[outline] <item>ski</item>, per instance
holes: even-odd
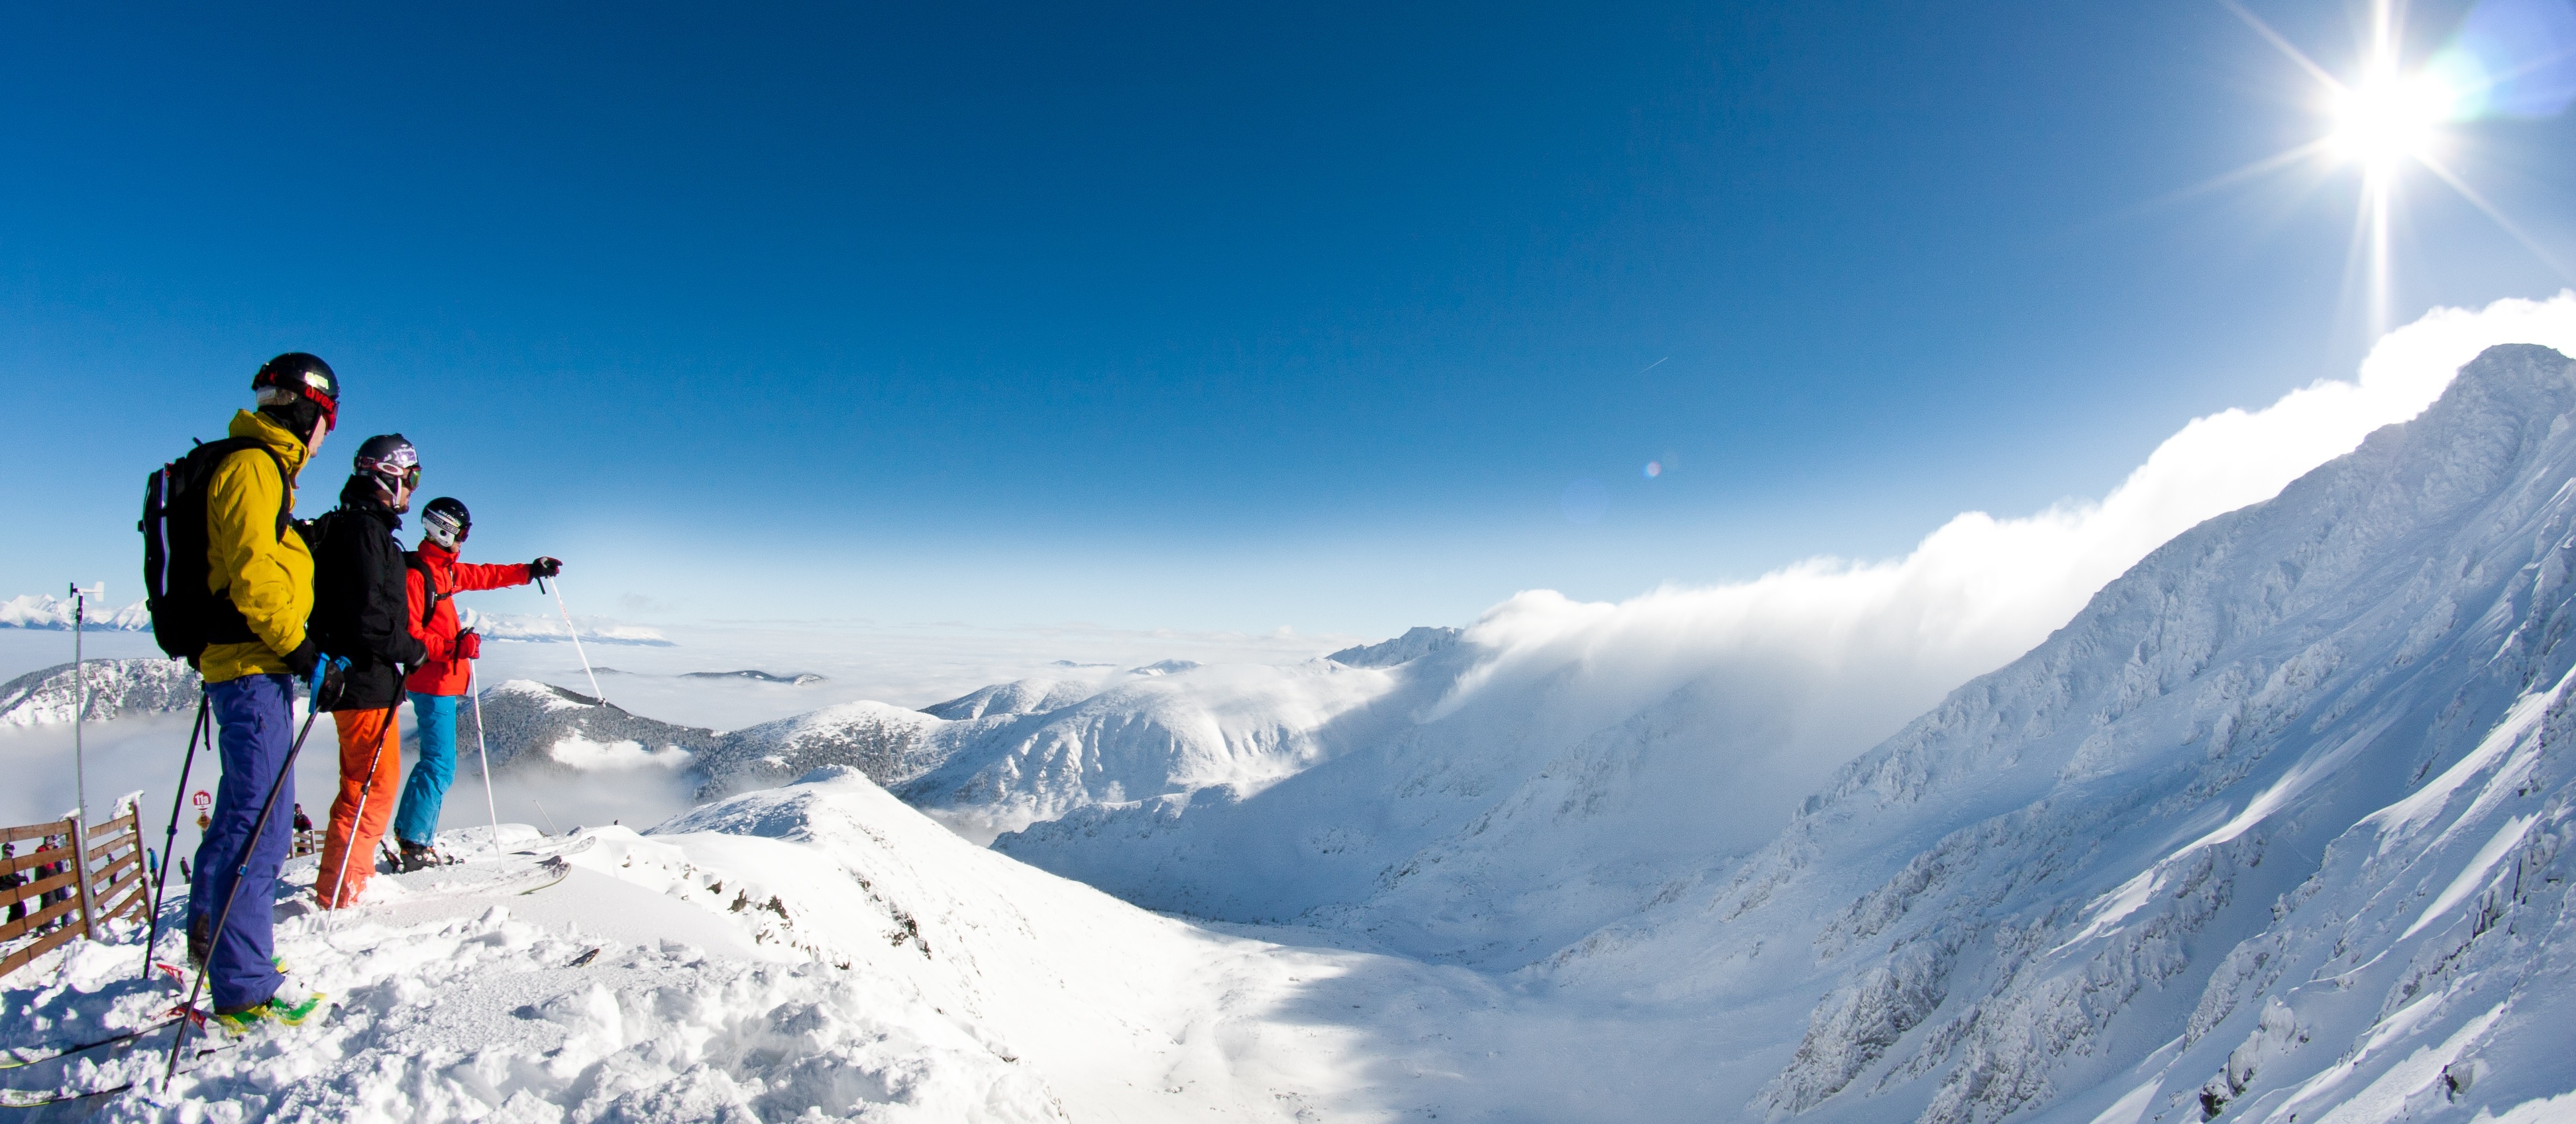
[[[125,1084],[104,1089],[87,1091],[61,1091],[45,1092],[0,1088],[0,1108],[37,1108],[123,1092],[134,1088],[132,1081]]]
[[[18,1068],[133,1040],[180,1022],[179,1016],[174,1015],[163,1020],[140,1028],[98,1040],[70,1045],[29,1056],[27,1051],[45,1048],[35,1047],[10,1048],[0,1059],[0,1070]]]

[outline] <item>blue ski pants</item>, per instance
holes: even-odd
[[[294,739],[292,678],[282,674],[255,674],[208,685],[221,771],[210,819],[198,849],[190,887],[188,932],[199,935],[212,929],[239,881],[239,891],[220,932],[211,933],[207,962],[213,1008],[218,1012],[240,1011],[269,1000],[283,980],[273,965],[273,913],[277,876],[289,850],[294,799],[293,775],[281,772]],[[256,839],[252,831],[273,784],[282,786]]]
[[[409,779],[404,788],[394,824],[396,837],[406,843],[433,845],[445,795],[453,782],[455,767],[455,737],[458,697],[410,692],[409,697],[414,709],[418,734],[418,755]]]

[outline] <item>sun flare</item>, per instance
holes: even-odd
[[[2407,161],[2433,157],[2442,125],[2451,119],[2457,96],[2440,76],[2428,71],[2405,76],[2388,67],[2377,67],[2358,82],[2334,91],[2330,113],[2334,128],[2328,139],[2331,150],[2342,158],[2362,164],[2374,174],[2385,174]]]
[[[2478,0],[2450,44],[2426,57],[2405,47],[2401,0],[2368,0],[2366,48],[2347,78],[2332,73],[2235,0],[2220,2],[2312,79],[2326,128],[2317,139],[2217,178],[2217,184],[2313,161],[2359,170],[2359,194],[2350,278],[2362,282],[2373,337],[2389,329],[2394,284],[2390,237],[2406,180],[2416,171],[2452,190],[2553,268],[2560,268],[2547,251],[2502,214],[2451,166],[2465,142],[2453,127],[2503,112],[2535,117],[2556,115],[2576,98],[2576,48],[2576,12],[2561,0]]]

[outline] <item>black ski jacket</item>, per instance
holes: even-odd
[[[384,505],[372,483],[353,477],[341,492],[341,505],[315,522],[314,544],[316,597],[309,631],[323,654],[350,659],[344,692],[332,711],[396,707],[402,698],[403,665],[419,665],[427,652],[409,628],[404,552],[394,533],[401,525],[400,516]]]

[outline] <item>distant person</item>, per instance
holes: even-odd
[[[14,870],[0,873],[0,890],[13,890],[28,884],[30,880],[24,875]],[[8,907],[6,921],[13,923],[23,920],[26,914],[25,901],[13,898]],[[15,858],[14,844],[0,843],[0,866],[8,865],[7,860]]]
[[[406,681],[419,733],[418,759],[405,786],[395,824],[403,871],[422,869],[440,861],[433,845],[445,795],[453,781],[457,703],[469,685],[469,663],[480,655],[480,635],[460,627],[452,599],[459,592],[513,587],[559,574],[562,562],[542,556],[526,564],[474,564],[457,561],[462,545],[470,533],[471,521],[467,506],[452,497],[429,500],[422,513],[422,534],[407,581],[411,620],[429,656]]]
[[[313,829],[312,821],[299,803],[294,807],[293,823],[294,829],[298,832],[307,832]]]
[[[292,708],[296,679],[313,675],[322,653],[305,626],[314,604],[311,551],[289,521],[295,477],[334,425],[341,386],[328,365],[308,353],[286,353],[261,366],[253,381],[257,409],[237,412],[228,433],[259,444],[227,455],[212,470],[206,489],[208,589],[218,595],[206,645],[196,658],[216,726],[221,776],[190,879],[188,941],[191,957],[207,966],[214,1012],[230,1028],[244,1031],[264,1017],[298,1025],[310,1015],[321,998],[300,988],[289,989],[273,961],[271,889],[290,847],[290,824],[274,814],[259,823],[274,783],[279,800],[293,802],[293,777],[280,772],[295,737]],[[213,928],[233,893],[237,873],[249,882],[218,933]]]
[[[401,773],[397,721],[405,666],[418,667],[428,654],[410,624],[405,553],[396,536],[422,473],[417,449],[399,433],[370,437],[355,456],[337,508],[317,521],[314,629],[326,651],[350,659],[341,695],[329,705],[339,740],[341,784],[327,815],[328,826],[313,890],[324,908],[340,908],[355,902],[375,870],[374,854],[391,817]]]

